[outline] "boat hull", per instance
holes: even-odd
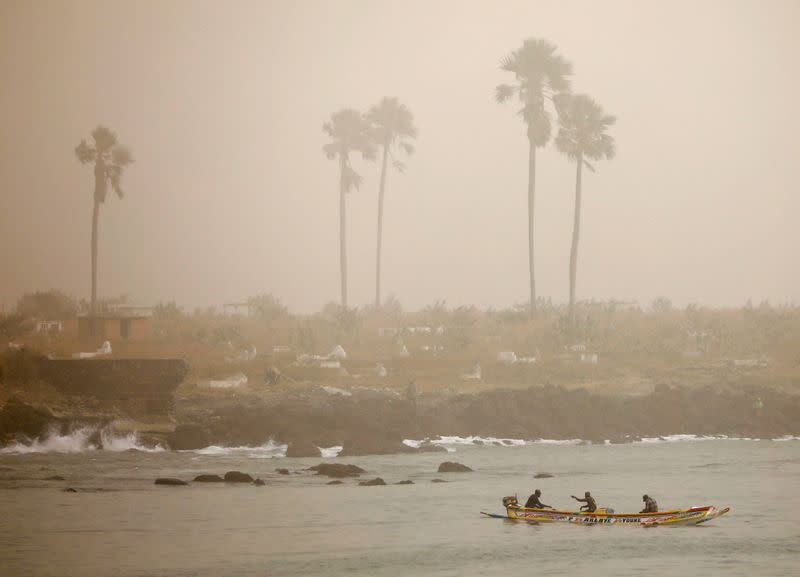
[[[731,510],[727,507],[720,509],[711,506],[697,507],[653,513],[620,514],[610,513],[600,510],[593,513],[589,513],[548,509],[532,509],[521,507],[517,505],[510,505],[506,507],[508,518],[540,523],[561,522],[583,525],[623,525],[646,526],[677,525],[686,525],[701,524],[726,514]]]

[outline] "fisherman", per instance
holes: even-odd
[[[554,507],[541,503],[539,499],[541,492],[539,489],[536,489],[534,493],[530,495],[525,505],[525,508],[535,508],[542,509],[546,508],[551,509]]]
[[[586,505],[581,506],[580,511],[590,513],[595,512],[597,508],[596,503],[590,492],[586,491],[585,494],[585,498],[581,499],[574,496],[570,496],[577,501],[586,503]]]
[[[643,500],[645,504],[645,508],[639,513],[653,513],[658,512],[658,506],[656,501],[652,498],[645,494],[643,496]]]

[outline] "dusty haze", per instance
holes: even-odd
[[[405,174],[389,173],[384,228],[383,290],[412,310],[435,300],[499,307],[527,300],[526,130],[511,108],[494,103],[494,86],[511,79],[499,69],[499,60],[529,37],[548,38],[574,64],[573,91],[591,93],[616,120],[617,157],[585,176],[578,298],[650,300],[664,294],[678,304],[740,305],[747,301],[800,302],[800,273],[796,267],[800,123],[798,70],[800,2],[235,2],[6,2],[0,3],[0,308],[10,309],[22,292],[55,288],[89,298],[92,169],[76,162],[72,148],[100,122],[113,128],[137,159],[125,174],[126,199],[108,198],[100,217],[99,295],[127,294],[142,304],[173,299],[189,307],[236,301],[260,292],[272,292],[295,311],[310,311],[338,298],[338,171],[322,154],[322,122],[344,105],[365,110],[385,96],[396,96],[412,110],[420,133]],[[539,156],[537,180],[537,289],[540,296],[566,302],[575,167],[549,145]],[[354,160],[365,184],[349,196],[350,304],[369,304],[374,294],[375,238],[379,166]]]

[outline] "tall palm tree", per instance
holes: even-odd
[[[594,168],[586,159],[597,161],[604,159],[612,159],[615,154],[615,141],[607,132],[608,128],[615,124],[615,117],[607,114],[592,98],[584,94],[564,94],[554,97],[559,119],[559,131],[555,139],[556,148],[570,159],[576,162],[576,180],[574,218],[570,263],[570,280],[569,315],[570,323],[574,325],[574,311],[578,247],[581,217],[582,167],[585,166],[594,173]]]
[[[545,105],[546,101],[555,94],[568,91],[570,87],[569,78],[572,72],[572,64],[556,53],[556,46],[542,39],[527,39],[521,47],[504,58],[500,68],[515,75],[515,84],[500,84],[496,89],[496,101],[502,104],[517,94],[521,106],[519,114],[527,125],[527,134],[529,145],[528,200],[530,299],[530,315],[535,316],[536,302],[534,256],[534,220],[536,157],[536,148],[545,146],[551,137],[551,116]]]
[[[132,155],[126,147],[119,145],[116,133],[104,126],[99,125],[90,133],[94,142],[91,146],[84,138],[75,148],[75,153],[78,160],[84,164],[94,163],[94,195],[92,223],[91,256],[92,281],[91,288],[91,306],[90,311],[93,318],[96,313],[97,283],[98,229],[98,218],[100,205],[105,202],[109,183],[120,199],[124,198],[121,186],[121,178],[126,166],[134,162]]]
[[[324,145],[323,150],[329,160],[338,159],[340,170],[340,241],[341,295],[341,305],[347,308],[347,265],[346,242],[346,193],[354,188],[358,189],[362,180],[360,175],[352,168],[350,161],[350,152],[359,152],[365,160],[374,160],[376,151],[370,124],[361,113],[353,109],[345,108],[333,114],[330,120],[323,125],[323,132],[331,138],[331,142]]]
[[[405,164],[396,159],[393,153],[393,148],[398,147],[408,155],[413,154],[415,148],[408,140],[415,138],[417,133],[412,114],[409,109],[395,98],[384,98],[378,105],[371,108],[366,115],[373,127],[373,133],[376,144],[382,148],[382,163],[379,192],[377,242],[375,307],[379,308],[381,304],[381,260],[382,238],[382,223],[385,187],[388,161],[391,156],[394,167],[401,172],[405,169]]]

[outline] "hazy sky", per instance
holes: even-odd
[[[0,8],[0,305],[8,311],[23,292],[54,287],[89,298],[92,168],[76,162],[72,148],[100,122],[115,129],[137,158],[124,177],[125,200],[110,197],[100,213],[99,294],[127,293],[142,305],[173,299],[189,307],[241,300],[259,292],[271,292],[296,311],[312,311],[339,297],[337,163],[324,159],[322,123],[341,107],[369,108],[384,96],[396,96],[413,111],[419,129],[418,146],[405,174],[389,173],[384,228],[384,294],[395,294],[409,310],[442,298],[449,303],[500,307],[527,300],[526,130],[512,107],[494,103],[494,86],[512,79],[498,68],[501,58],[529,37],[549,38],[574,65],[573,90],[592,94],[616,120],[617,157],[584,177],[583,223],[578,274],[578,298],[650,300],[664,294],[678,304],[741,305],[747,299],[799,303],[800,121],[800,2],[490,1],[83,2],[1,1]],[[566,302],[575,166],[550,147],[539,153],[537,189],[537,287],[539,295]],[[373,298],[378,166],[353,160],[365,184],[349,195],[350,303],[361,306]]]

